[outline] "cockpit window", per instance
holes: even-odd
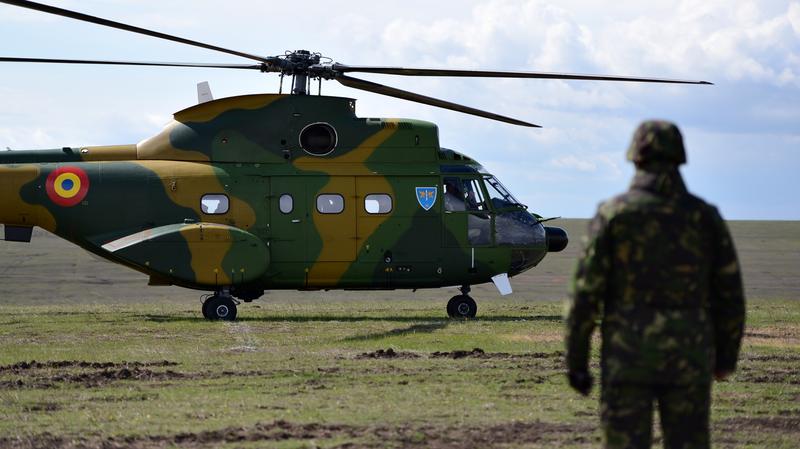
[[[446,177],[443,182],[444,202],[446,211],[486,211],[488,208],[483,191],[480,184],[480,179],[474,178]]]
[[[494,176],[484,177],[490,200],[495,209],[499,209],[517,206],[522,206]]]
[[[465,205],[463,188],[461,178],[455,177],[446,177],[443,181],[444,203],[446,211],[466,211]]]
[[[479,179],[463,179],[464,186],[465,198],[467,210],[472,211],[482,211],[487,210],[487,206],[485,202],[483,192],[481,188]]]

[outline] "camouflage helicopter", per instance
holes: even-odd
[[[493,282],[502,294],[512,293],[509,278],[537,265],[548,252],[562,251],[569,241],[564,229],[543,226],[544,218],[531,212],[473,158],[440,146],[436,124],[418,120],[356,117],[354,99],[311,94],[311,81],[335,80],[345,86],[532,128],[538,125],[352,77],[353,72],[416,76],[492,77],[710,84],[704,81],[551,73],[436,69],[343,65],[304,49],[266,58],[30,1],[0,0],[0,2],[246,58],[256,63],[224,64],[84,60],[2,57],[0,62],[88,64],[242,69],[281,75],[279,94],[246,95],[214,100],[206,83],[198,85],[198,103],[174,114],[174,119],[163,131],[136,144],[0,152],[0,223],[5,224],[5,241],[29,242],[36,225],[95,254],[149,275],[149,285],[172,285],[213,292],[205,297],[201,311],[208,320],[235,320],[238,303],[257,299],[267,290],[359,289],[364,290],[433,288],[459,285],[461,293],[450,299],[446,310],[450,317],[475,317],[478,306],[469,295],[471,285]],[[283,77],[292,76],[291,93],[282,94]]]

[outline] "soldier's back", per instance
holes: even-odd
[[[682,183],[671,185],[655,179],[634,184],[631,190],[606,202],[599,210],[608,223],[606,235],[612,268],[607,299],[604,305],[602,358],[605,381],[616,383],[685,384],[708,381],[713,368],[713,329],[710,317],[709,286],[714,255],[718,214],[714,207],[686,191]]]

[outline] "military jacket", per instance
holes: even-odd
[[[638,171],[629,191],[602,204],[591,222],[583,257],[579,260],[572,284],[572,297],[567,313],[567,363],[571,370],[587,369],[591,335],[598,321],[602,323],[601,367],[603,383],[689,384],[709,381],[714,370],[734,370],[743,333],[745,306],[740,270],[733,242],[726,226],[715,207],[688,193],[677,168],[664,171]]]

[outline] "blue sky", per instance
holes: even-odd
[[[321,1],[269,2],[245,0],[218,1],[48,0],[51,4],[255,54],[273,55],[300,48],[317,51],[346,64],[572,72],[702,79],[714,82],[715,86],[677,86],[528,80],[430,79],[362,75],[368,79],[544,125],[544,129],[527,129],[353,90],[328,82],[322,93],[358,98],[357,113],[365,117],[412,117],[437,122],[442,146],[457,149],[479,160],[535,211],[545,216],[590,217],[599,201],[626,188],[633,170],[623,157],[636,124],[647,117],[673,120],[683,129],[690,161],[682,170],[692,191],[716,204],[728,219],[800,219],[800,1],[616,1],[613,6],[577,1],[406,1],[401,4],[371,1],[325,2]],[[196,102],[195,83],[208,80],[216,97],[277,91],[278,76],[220,70],[4,64],[0,66],[0,147],[17,149],[133,143],[157,133],[174,112]],[[15,56],[206,62],[248,62],[229,56],[0,4],[0,55]]]

